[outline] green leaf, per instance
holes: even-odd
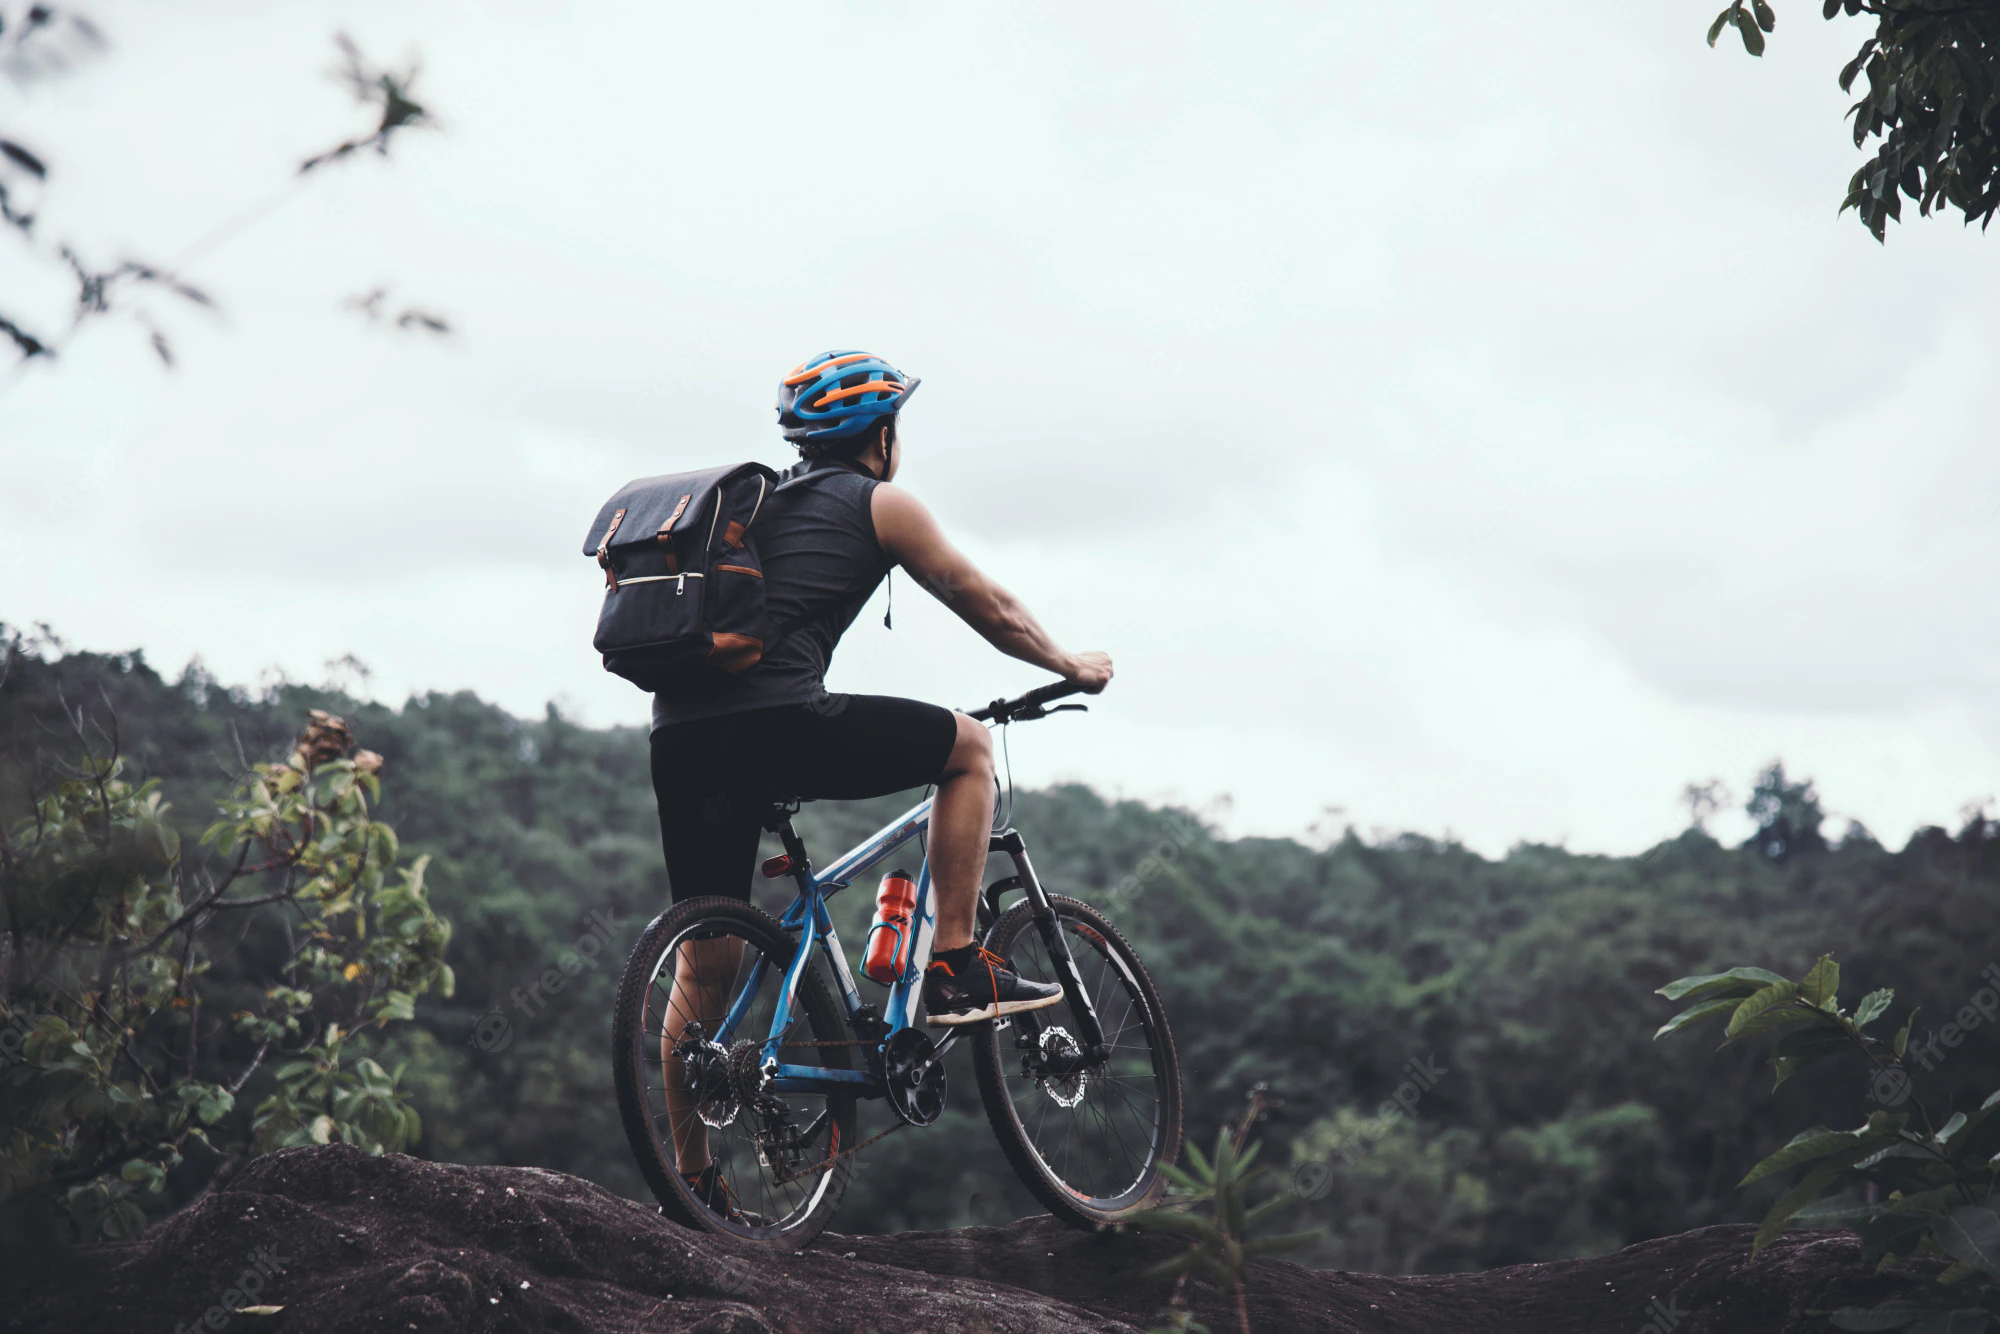
[[[1708,1000],[1678,1014],[1655,1032],[1654,1037],[1655,1041],[1707,1016],[1735,1007],[1740,1002],[1734,997],[1721,997]]]
[[[1798,984],[1781,979],[1761,988],[1738,1005],[1725,1030],[1730,1037],[1738,1036],[1750,1022],[1778,1007],[1786,1005],[1798,996]]]
[[[1752,16],[1747,11],[1737,10],[1735,16],[1735,21],[1741,35],[1746,51],[1754,57],[1761,57],[1765,48],[1765,37]]]
[[[1800,982],[1798,994],[1811,1005],[1826,1009],[1836,996],[1839,982],[1839,967],[1829,954],[1820,958]]]
[[[1752,0],[1752,7],[1755,19],[1762,31],[1767,33],[1772,31],[1775,26],[1775,15],[1766,0]]]
[[[1830,1130],[1822,1126],[1802,1131],[1786,1144],[1753,1167],[1750,1172],[1737,1183],[1739,1189],[1773,1174],[1799,1164],[1825,1157],[1856,1145],[1860,1140],[1854,1132]]]
[[[1766,985],[1786,980],[1780,975],[1760,968],[1737,967],[1722,973],[1683,977],[1658,989],[1656,993],[1671,1001],[1676,1001],[1725,992],[1748,994]]]
[[[416,1016],[416,998],[409,992],[385,992],[374,1006],[374,1018],[383,1024],[392,1020],[414,1020]]]
[[[1794,1222],[1804,1226],[1829,1229],[1846,1228],[1859,1221],[1871,1218],[1881,1211],[1882,1206],[1839,1199],[1820,1200],[1801,1209],[1794,1217]]]
[[[1741,1026],[1734,1034],[1725,1040],[1724,1046],[1794,1024],[1808,1022],[1817,1018],[1829,1023],[1834,1022],[1830,1016],[1825,1016],[1823,1012],[1794,1004],[1789,1004],[1783,1007],[1768,1010],[1752,1018]]]
[[[1815,1199],[1838,1174],[1846,1168],[1846,1164],[1837,1161],[1817,1167],[1789,1192],[1778,1200],[1767,1214],[1753,1240],[1753,1256],[1776,1239],[1792,1216]]]
[[[1893,1040],[1893,1050],[1895,1055],[1899,1060],[1904,1057],[1909,1037],[1918,1011],[1914,1008],[1908,1016],[1904,1025]]]
[[[1944,1186],[1907,1195],[1885,1202],[1880,1207],[1886,1212],[1909,1216],[1934,1214],[1943,1216],[1956,1206],[1961,1197],[1956,1186]]]
[[[1715,20],[1708,31],[1707,42],[1710,47],[1714,47],[1723,28],[1730,22],[1735,11],[1733,7],[1722,11]]]
[[[1857,1005],[1853,1018],[1854,1025],[1858,1029],[1878,1018],[1887,1010],[1894,997],[1893,989],[1883,988],[1865,995]]]
[[[1946,1253],[1957,1261],[1975,1266],[1989,1275],[2000,1277],[2000,1214],[1985,1206],[1966,1206],[1956,1210],[1947,1217],[1933,1220],[1932,1229]]]
[[[1851,1042],[1845,1034],[1829,1026],[1818,1026],[1789,1033],[1779,1040],[1775,1055],[1776,1087],[1809,1065],[1848,1048]]]

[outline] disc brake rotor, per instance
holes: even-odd
[[[1080,1045],[1063,1026],[1057,1025],[1043,1030],[1038,1044],[1039,1068],[1033,1073],[1044,1093],[1060,1106],[1072,1109],[1082,1101],[1088,1086],[1089,1074],[1082,1064],[1082,1051]]]

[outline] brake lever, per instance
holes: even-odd
[[[1071,710],[1080,711],[1088,711],[1087,706],[1073,703],[1053,706],[1035,705],[1012,715],[1010,721],[1024,721],[1037,720],[1058,712]]]

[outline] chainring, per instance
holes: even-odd
[[[883,1067],[889,1102],[902,1121],[915,1126],[927,1126],[935,1122],[944,1111],[947,1084],[945,1068],[930,1037],[919,1029],[903,1028],[890,1035],[883,1047]]]

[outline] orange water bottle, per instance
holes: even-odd
[[[901,979],[910,962],[914,933],[914,914],[917,892],[916,882],[905,871],[897,869],[884,878],[878,892],[876,909],[867,937],[863,971],[868,978],[882,985],[893,985]]]

